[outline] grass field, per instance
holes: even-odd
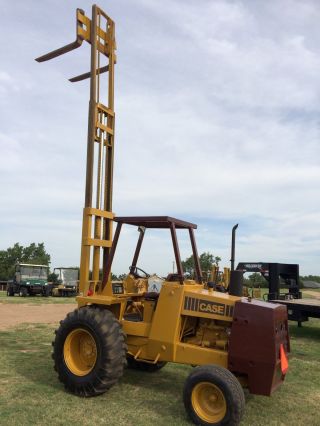
[[[186,425],[190,424],[186,416],[181,397],[184,380],[193,367],[169,364],[160,371],[153,374],[127,370],[121,382],[104,395],[88,399],[81,399],[65,392],[52,368],[51,349],[54,327],[42,324],[26,325],[0,332],[0,425],[67,425],[75,423],[82,425],[152,425]],[[291,337],[292,351],[290,359],[290,368],[284,385],[270,398],[252,396],[246,393],[246,410],[242,425],[304,425],[319,426],[320,387],[320,320],[312,320],[300,329],[292,323],[291,327]]]
[[[8,297],[5,291],[0,291],[0,304],[3,303],[19,303],[36,304],[34,305],[43,304],[56,304],[71,303],[75,302],[75,297],[42,297],[41,295],[22,297],[18,297],[20,296],[16,295],[12,297]]]
[[[309,291],[315,292],[320,294],[320,288],[315,288],[317,289],[311,288],[303,288],[302,290],[301,288],[302,294],[302,296],[307,298],[311,297],[306,294],[305,293]],[[263,295],[267,295],[269,290],[267,287],[260,287],[261,293]],[[249,287],[250,291],[251,293],[251,287]]]
[[[17,294],[13,297],[8,297],[5,291],[0,291],[0,303],[17,303],[40,304],[56,304],[71,303],[75,302],[75,297],[50,297],[46,298],[39,295],[30,297],[19,297]],[[302,290],[303,294],[303,297],[310,298],[314,297],[303,293],[309,290],[320,293],[320,289],[306,289]],[[262,287],[261,290],[262,294],[267,293],[268,289]]]

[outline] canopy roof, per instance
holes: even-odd
[[[114,220],[115,222],[137,226],[142,226],[146,228],[161,228],[159,229],[165,228],[170,229],[172,223],[178,229],[191,229],[189,228],[197,229],[197,225],[189,222],[167,216],[135,216],[133,217],[115,217]]]
[[[21,263],[17,263],[17,266],[21,266],[34,267],[49,268],[49,266],[45,265],[31,264]]]

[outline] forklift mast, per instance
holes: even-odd
[[[115,122],[114,105],[114,67],[116,59],[115,23],[97,6],[93,4],[91,19],[86,16],[83,10],[77,8],[76,15],[76,41],[35,59],[39,62],[47,61],[80,47],[84,40],[91,45],[91,60],[90,71],[70,79],[71,83],[90,78],[90,95],[88,121],[87,153],[86,176],[85,203],[83,214],[79,293],[86,294],[91,291],[102,291],[106,284],[107,280],[102,284],[100,278],[100,266],[105,270],[112,243],[112,221],[114,217],[112,209],[113,170],[114,144],[114,126]],[[107,106],[100,101],[101,74],[108,72],[107,91]],[[90,278],[90,268],[93,272]],[[103,60],[108,63],[102,64]]]

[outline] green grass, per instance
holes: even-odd
[[[307,289],[302,289],[302,297],[305,298],[309,298],[313,299],[315,298],[317,299],[318,297],[314,295],[311,295],[305,292],[311,292],[309,291],[313,292],[318,293],[320,297],[320,289],[313,289],[309,288]]]
[[[320,288],[316,289],[310,288],[303,288],[305,289],[301,289],[303,298],[312,298],[310,299],[317,298],[317,297],[308,294],[304,292],[306,292],[310,291],[315,292],[320,294]],[[269,291],[269,289],[264,287],[260,287],[261,295],[260,299],[262,300],[266,300],[266,297]],[[249,287],[249,293],[251,296],[251,287]],[[288,290],[282,289],[280,290],[282,291],[286,291]]]
[[[24,297],[20,297],[16,295],[12,297],[8,297],[5,291],[0,291],[0,305],[1,303],[28,304],[33,304],[37,305],[42,304],[56,304],[75,303],[75,297],[43,297],[40,295],[30,296]]]
[[[23,297],[16,295],[13,297],[8,297],[5,291],[0,291],[0,303],[18,303],[37,304],[35,305],[44,304],[56,304],[75,303],[75,297],[49,297],[47,298],[40,295]],[[261,288],[262,294],[267,293],[267,289]],[[304,289],[307,290],[316,291],[320,293],[320,289]],[[313,296],[305,294],[303,297],[314,298]]]
[[[184,382],[192,367],[170,364],[158,372],[153,374],[127,370],[122,380],[107,393],[99,397],[84,399],[66,393],[52,368],[51,349],[54,326],[39,325],[25,325],[6,331],[0,332],[1,349],[0,354],[0,425],[68,425],[76,423],[80,425],[146,425],[190,425],[185,413],[181,397]],[[299,329],[294,323],[290,326],[292,351],[289,370],[285,383],[271,398],[253,396],[246,393],[246,409],[242,425],[254,426],[265,425],[302,425],[315,426],[319,424],[320,389],[319,385],[320,371],[320,320],[312,320]]]

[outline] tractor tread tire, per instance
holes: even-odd
[[[245,398],[242,386],[234,375],[228,370],[222,367],[214,365],[197,366],[190,374],[186,380],[183,392],[183,399],[185,408],[189,416],[194,423],[198,425],[233,426],[239,425],[244,412],[245,402]],[[214,423],[209,423],[199,417],[192,406],[191,396],[194,386],[201,382],[211,382],[217,386],[223,393],[226,400],[227,408],[227,412],[222,420]]]
[[[14,290],[11,288],[10,287],[7,291],[7,296],[9,297],[13,297],[14,295]]]
[[[50,288],[46,287],[44,287],[42,291],[42,297],[49,297],[50,295]]]
[[[158,371],[164,367],[167,363],[167,362],[162,361],[155,363],[157,364],[152,364],[140,361],[135,360],[132,356],[127,356],[127,362],[128,368],[152,373]]]
[[[27,288],[23,287],[21,287],[19,291],[19,296],[22,297],[26,297],[28,296],[28,292]]]
[[[68,313],[64,321],[60,321],[60,326],[55,332],[55,339],[53,343],[53,351],[54,369],[57,371],[59,379],[64,385],[67,390],[79,396],[85,397],[89,397],[101,394],[105,392],[111,387],[122,377],[126,361],[126,356],[127,348],[123,331],[119,322],[110,311],[96,307],[87,306]],[[95,340],[97,347],[97,359],[94,367],[87,375],[79,376],[72,373],[68,368],[64,359],[64,343],[69,333],[77,328],[83,328],[89,331]]]

